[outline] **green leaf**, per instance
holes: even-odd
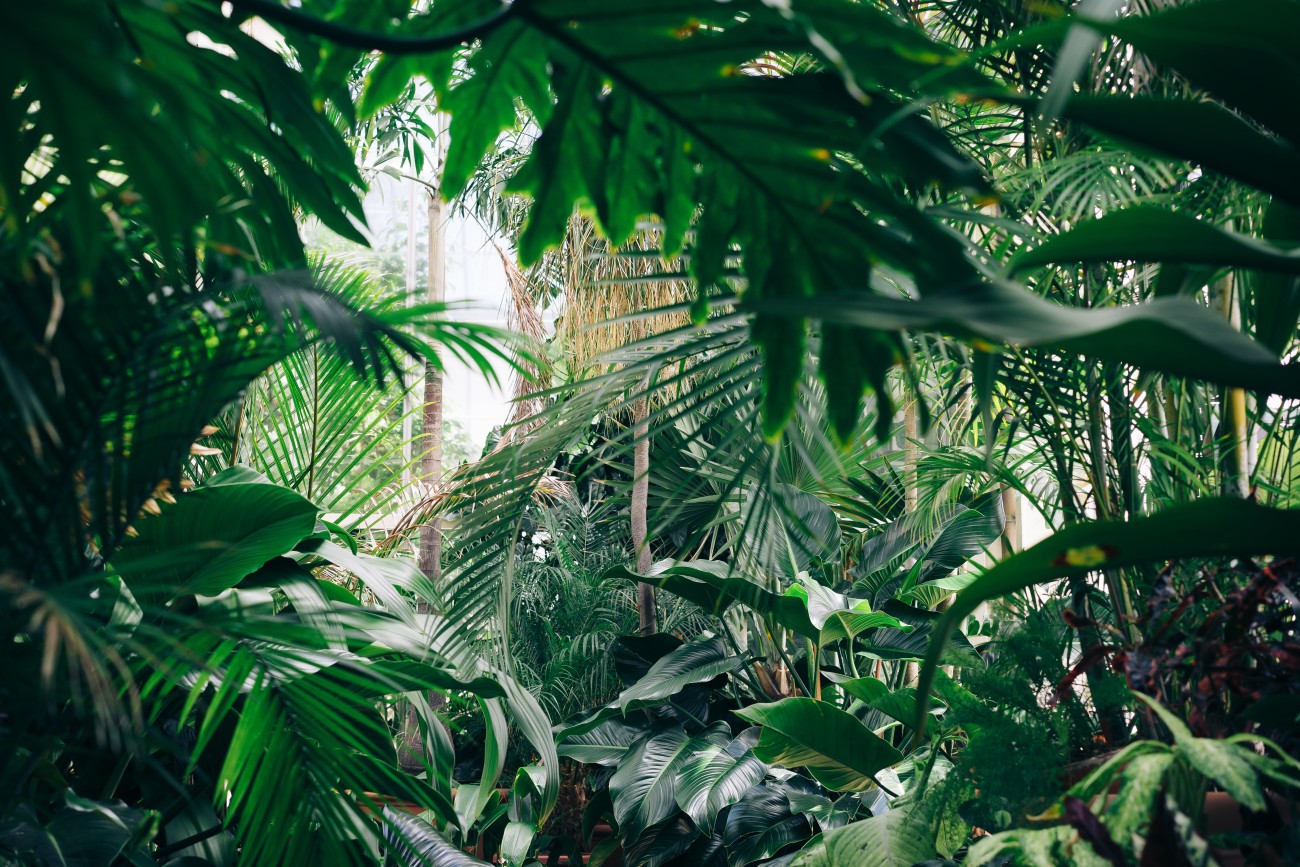
[[[535,30],[512,21],[484,41],[468,62],[473,74],[450,91],[444,107],[452,115],[449,127],[450,140],[439,192],[448,202],[461,194],[470,178],[500,133],[514,127],[517,119],[515,100],[520,97],[544,124],[551,102],[546,76],[547,56],[545,43]]]
[[[1100,262],[1173,262],[1271,270],[1300,275],[1300,250],[1280,248],[1237,233],[1226,231],[1187,214],[1154,207],[1135,207],[1109,213],[1097,219],[1087,221],[1017,256],[1010,267],[1014,271],[1051,263]]]
[[[1158,514],[1129,521],[1090,522],[1071,525],[1040,543],[995,565],[958,596],[934,629],[917,686],[918,695],[927,695],[948,639],[979,604],[1045,582],[1088,573],[1100,569],[1159,562],[1177,558],[1267,554],[1288,555],[1300,554],[1300,512],[1275,509],[1236,499],[1214,498],[1172,507]],[[917,729],[925,731],[925,715],[918,712]]]
[[[177,498],[174,504],[163,506],[161,514],[138,522],[138,537],[123,545],[113,560],[113,567],[125,578],[137,598],[188,594],[215,595],[231,588],[268,561],[287,552],[315,530],[318,508],[293,490],[263,483],[228,483],[210,487],[200,487]]]
[[[884,612],[840,611],[831,612],[817,637],[818,644],[825,645],[882,628],[899,630],[903,632],[910,632],[915,628],[900,621],[892,615]]]
[[[674,696],[687,686],[706,682],[735,669],[740,663],[740,658],[730,654],[721,637],[684,644],[657,661],[642,679],[621,693],[617,703],[625,712],[658,704]]]
[[[819,631],[810,621],[806,604],[800,599],[772,592],[731,568],[729,564],[715,561],[688,561],[678,564],[669,559],[655,563],[648,575],[640,576],[620,565],[606,574],[632,581],[645,581],[694,603],[714,615],[719,615],[733,604],[739,603],[806,637],[815,637]]]
[[[625,848],[625,863],[655,867],[670,861],[687,850],[699,836],[699,831],[691,821],[680,813],[648,829],[633,843]]]
[[[594,155],[606,152],[601,121],[590,100],[600,91],[601,82],[591,67],[582,64],[575,70],[570,64],[558,65],[554,83],[559,99],[557,107],[526,163],[508,185],[507,191],[527,193],[534,197],[518,241],[519,260],[526,266],[536,263],[546,250],[558,244],[567,228],[575,205],[591,204],[596,194],[591,178]],[[586,154],[586,159],[572,157]]]
[[[888,810],[883,814],[826,832],[819,844],[806,850],[794,859],[790,867],[907,867],[936,858],[934,835],[927,812],[920,804],[911,803]]]
[[[1300,397],[1300,372],[1295,365],[1281,365],[1270,351],[1230,326],[1221,316],[1188,299],[1167,297],[1139,305],[1085,310],[1066,307],[1032,295],[1004,281],[994,280],[941,296],[927,296],[915,301],[856,293],[804,299],[796,303],[783,299],[766,299],[746,304],[754,312],[784,313],[879,329],[936,331],[1005,345],[1040,346],[1085,354],[1097,359],[1127,362],[1139,368],[1292,397]]]
[[[500,849],[502,862],[510,867],[523,867],[527,859],[528,853],[537,834],[537,828],[532,822],[512,821],[507,824],[502,839]]]
[[[1163,797],[1164,779],[1174,760],[1174,756],[1169,753],[1136,756],[1124,769],[1120,775],[1119,793],[1105,811],[1103,818],[1112,838],[1128,849],[1127,843],[1150,826],[1157,798]]]
[[[853,679],[836,679],[836,684],[840,689],[858,699],[868,706],[879,710],[889,717],[910,726],[917,717],[917,706],[916,691],[911,688],[901,688],[892,691],[880,680],[870,677],[864,677]]]
[[[400,863],[428,867],[470,867],[486,863],[474,858],[447,842],[432,825],[420,818],[386,807],[383,812],[385,822],[384,835],[390,851],[400,859]]]
[[[722,809],[739,801],[749,790],[763,779],[768,767],[747,750],[737,756],[728,746],[719,745],[694,754],[681,769],[675,796],[678,805],[704,833],[712,833],[717,815]]]
[[[806,816],[793,811],[786,787],[774,781],[769,781],[753,789],[728,811],[723,832],[728,864],[738,867],[768,858],[792,844],[806,840],[812,831]]]
[[[1156,713],[1173,735],[1179,755],[1195,770],[1222,788],[1242,805],[1254,811],[1267,810],[1267,802],[1257,774],[1251,763],[1239,753],[1246,748],[1221,740],[1195,737],[1183,722],[1151,697],[1141,693],[1133,693]]]
[[[676,808],[674,797],[678,770],[694,751],[692,740],[680,726],[673,726],[642,742],[614,773],[609,785],[618,826],[625,846],[637,840],[645,830],[669,817]]]
[[[612,767],[618,766],[622,761],[648,734],[644,726],[632,725],[620,719],[612,717],[589,731],[569,734],[562,729],[557,733],[557,751],[559,755],[587,764],[596,764]]]
[[[873,733],[854,717],[828,703],[808,698],[794,697],[771,703],[754,705],[738,709],[736,715],[764,727],[754,751],[755,756],[765,762],[790,768],[806,767],[818,781],[833,791],[863,791],[876,785],[874,777],[879,771],[902,760],[902,753]]]
[[[1153,15],[1128,16],[1101,26],[1132,45],[1157,63],[1175,69],[1219,99],[1255,118],[1260,124],[1295,142],[1300,142],[1300,121],[1257,85],[1261,79],[1283,89],[1300,89],[1300,67],[1295,58],[1295,46],[1300,40],[1300,21],[1290,0],[1251,0],[1246,4],[1232,0],[1209,0],[1198,3],[1170,8]]]
[[[1273,272],[1250,274],[1254,298],[1253,323],[1256,337],[1264,346],[1281,355],[1296,337],[1297,321],[1300,317],[1300,276]],[[1291,245],[1300,243],[1300,210],[1276,199],[1266,208],[1261,235],[1270,242]]]
[[[742,508],[741,520],[744,531],[739,543],[746,552],[746,561],[777,574],[795,573],[808,569],[812,564],[833,561],[838,555],[841,531],[833,510],[817,496],[787,484],[780,484],[773,489],[755,488]]]
[[[1097,96],[1078,94],[1072,98],[1063,112],[1064,117],[1083,123],[1110,136],[1179,160],[1186,160],[1271,193],[1294,204],[1300,202],[1300,155],[1294,147],[1257,128],[1240,116],[1214,102],[1141,97]]]

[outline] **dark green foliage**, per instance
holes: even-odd
[[[1065,661],[1074,635],[1061,618],[1056,606],[1034,612],[993,641],[984,655],[990,661],[987,669],[964,673],[963,684],[979,701],[954,703],[943,725],[964,728],[967,738],[956,764],[954,783],[971,784],[980,792],[977,798],[963,805],[963,815],[974,825],[993,831],[1020,825],[1049,807],[1068,781],[1067,766],[1101,752],[1106,744],[1091,741],[1100,726],[1091,705],[1113,706],[1116,697],[1123,701],[1127,694],[1122,677],[1099,665],[1090,669],[1086,684],[1091,697],[1086,703],[1077,688],[1058,693],[1057,688],[1069,672]]]

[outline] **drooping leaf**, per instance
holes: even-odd
[[[793,811],[787,794],[779,784],[765,783],[753,789],[727,812],[723,834],[728,864],[738,867],[771,857],[792,844],[806,840],[812,831],[806,816]]]
[[[1134,694],[1152,709],[1172,734],[1178,751],[1193,769],[1219,785],[1241,804],[1254,811],[1266,810],[1267,804],[1256,770],[1241,754],[1239,746],[1222,740],[1195,737],[1185,724],[1153,698],[1141,693]]]
[[[739,801],[755,785],[762,780],[768,767],[753,756],[751,749],[735,756],[724,744],[697,753],[688,760],[681,770],[676,793],[677,804],[705,834],[712,833],[719,811]]]
[[[699,831],[688,817],[678,814],[647,829],[630,845],[625,848],[625,862],[650,867],[658,867],[686,851],[699,835]]]
[[[1051,263],[1099,262],[1175,262],[1188,264],[1268,270],[1300,275],[1300,251],[1277,246],[1240,234],[1224,230],[1191,215],[1149,206],[1119,210],[1082,223],[1069,231],[1051,238],[1016,257],[1011,264],[1012,270],[1021,270]]]
[[[1211,557],[1264,553],[1287,555],[1300,553],[1300,512],[1275,509],[1236,499],[1212,498],[1170,508],[1157,514],[1124,522],[1087,522],[1067,527],[1042,542],[997,564],[959,595],[935,625],[918,683],[918,695],[928,695],[935,671],[949,638],[980,603],[1044,582],[1087,573],[1096,569],[1148,563],[1184,557]],[[924,715],[918,714],[917,727],[924,731]]]
[[[471,867],[485,863],[456,848],[445,840],[432,825],[420,818],[386,807],[383,814],[385,822],[385,840],[390,850],[403,865],[426,865],[430,867]]]
[[[618,705],[627,711],[649,706],[670,699],[687,686],[707,682],[738,667],[740,659],[729,652],[721,637],[685,644],[658,660],[639,681],[622,692],[618,699]]]
[[[318,507],[294,491],[273,485],[256,483],[230,484],[198,488],[179,497],[173,505],[164,506],[161,514],[139,522],[138,536],[122,547],[112,563],[139,598],[187,594],[214,595],[232,587],[273,558],[286,553],[315,529]]]
[[[720,614],[733,604],[739,603],[802,635],[815,635],[818,631],[808,618],[807,607],[801,600],[772,592],[732,569],[727,564],[713,561],[690,561],[676,565],[671,561],[659,561],[647,576],[638,576],[622,567],[616,567],[610,573],[631,580],[644,580],[692,602],[714,614]]]
[[[563,735],[557,746],[557,754],[587,764],[596,764],[613,767],[620,764],[648,733],[646,726],[630,724],[618,718],[611,718],[587,732]]]

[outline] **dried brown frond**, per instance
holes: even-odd
[[[536,389],[545,387],[550,371],[518,355],[516,361],[519,367],[514,376],[512,409],[497,447],[502,448],[531,431],[536,424],[518,424],[526,419],[534,418],[543,408],[542,401],[535,396]],[[511,301],[508,317],[508,327],[527,336],[535,345],[539,346],[546,340],[546,328],[538,307],[529,289],[529,281],[514,257],[507,254],[500,244],[495,244],[506,275]]]
[[[685,311],[628,319],[632,315],[690,301],[693,292],[687,280],[670,277],[674,269],[653,253],[660,249],[658,225],[647,222],[623,248],[613,249],[598,233],[591,222],[577,215],[571,218],[562,252],[565,262],[565,308],[556,332],[576,374],[599,373],[599,358],[626,345],[687,324]]]

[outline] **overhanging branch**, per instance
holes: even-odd
[[[284,6],[274,0],[230,0],[234,8],[322,38],[340,45],[367,51],[376,50],[391,54],[419,54],[446,50],[484,36],[508,20],[521,0],[503,6],[496,12],[479,20],[455,29],[429,35],[409,36],[358,30],[336,22],[322,19],[295,8]]]

